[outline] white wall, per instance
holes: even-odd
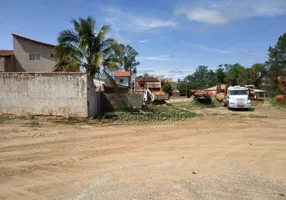
[[[129,86],[129,77],[114,77],[114,81],[115,80],[117,84],[125,86]],[[121,78],[123,81],[124,82],[120,82]]]
[[[87,117],[89,113],[87,105],[87,76],[83,73],[0,73],[0,113],[15,114],[50,115],[70,117]]]

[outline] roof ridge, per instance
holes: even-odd
[[[25,40],[27,40],[40,44],[52,47],[56,47],[56,45],[46,43],[42,42],[32,39],[25,37],[12,33],[11,35],[15,37],[21,38]]]

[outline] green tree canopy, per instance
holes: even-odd
[[[266,84],[267,93],[273,96],[279,93],[279,89],[277,81],[277,77],[281,75],[284,70],[285,72],[286,68],[286,33],[285,33],[279,37],[277,42],[275,46],[273,47],[269,47],[268,52],[269,60],[268,58],[267,64],[269,65],[269,69],[267,73]]]
[[[172,91],[173,91],[172,85],[168,82],[163,81],[161,82],[163,90],[163,91],[169,94],[170,95],[172,95]]]
[[[124,56],[122,61],[123,69],[126,71],[131,71],[132,74],[136,74],[137,72],[137,66],[140,65],[140,62],[137,61],[136,58],[139,54],[138,53],[134,48],[129,45],[125,46],[122,43],[121,46],[122,47],[124,52]]]

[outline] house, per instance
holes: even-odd
[[[53,53],[53,49],[55,45],[45,43],[28,38],[18,35],[12,33],[13,39],[13,50],[0,50],[0,71],[9,72],[52,72],[55,65],[57,61]]]
[[[161,89],[161,81],[157,78],[153,77],[149,77],[139,76],[135,78],[135,85],[136,89],[134,89],[138,92],[143,92],[148,88],[157,88]]]
[[[131,86],[131,72],[129,71],[118,71],[114,72],[114,78],[115,82],[119,85],[128,87],[129,89]]]
[[[180,92],[176,87],[172,92],[172,96],[175,97],[179,97],[180,96]]]
[[[13,72],[13,50],[0,50],[0,72]]]

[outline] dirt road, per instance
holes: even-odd
[[[53,123],[49,121],[40,121],[42,126],[25,126],[23,120],[13,120],[6,123],[0,124],[0,199],[117,199],[246,199],[286,199],[286,110],[273,110],[264,108],[256,112],[268,116],[264,118],[237,115],[223,116],[204,116],[181,122],[151,126],[141,125],[101,125],[79,124],[74,125]]]

